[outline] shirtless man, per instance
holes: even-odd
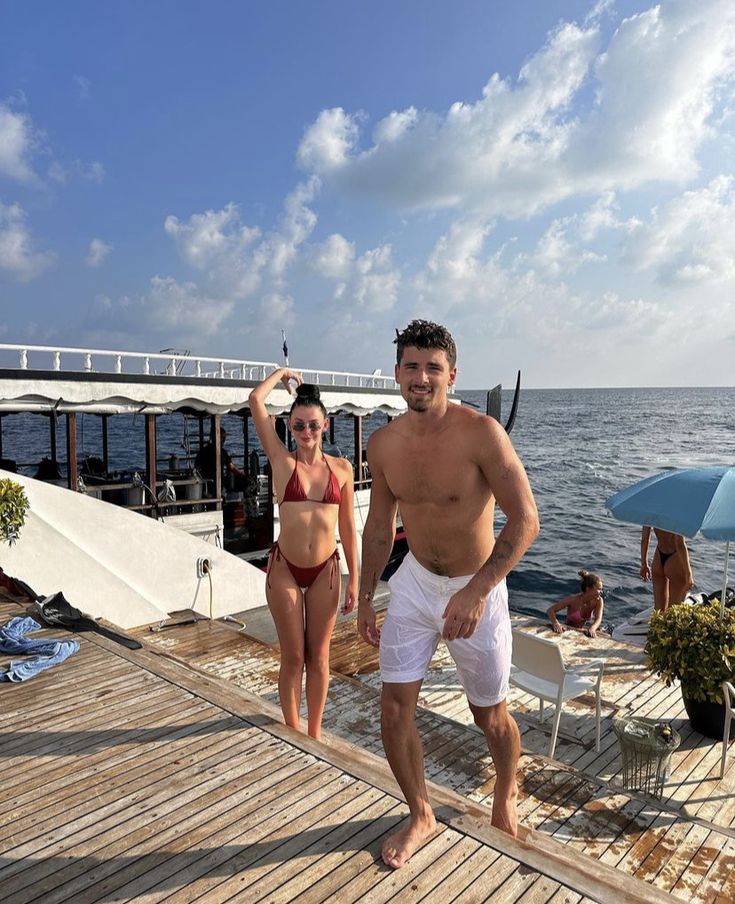
[[[516,773],[520,747],[519,731],[505,704],[512,647],[505,578],[538,534],[538,517],[534,499],[523,467],[504,429],[493,419],[448,402],[447,389],[456,379],[456,347],[448,330],[436,324],[415,319],[397,338],[396,379],[410,410],[370,436],[367,453],[372,479],[370,510],[363,536],[361,587],[358,602],[358,629],[364,641],[379,647],[382,679],[382,737],[387,758],[411,810],[407,824],[384,843],[382,857],[389,867],[400,868],[437,828],[426,790],[422,745],[414,720],[421,684],[440,637],[444,638],[455,661],[476,723],[484,732],[497,772],[491,824],[513,835],[517,834]],[[382,632],[377,630],[372,597],[391,550],[398,504],[411,550],[390,582],[391,600]],[[507,522],[495,541],[493,527],[495,498],[506,516]]]
[[[652,580],[655,610],[666,611],[670,605],[682,602],[693,585],[693,577],[685,540],[681,535],[658,528],[653,528],[657,542],[652,561],[652,567],[648,563],[648,552],[652,527],[644,525],[641,536],[641,560],[640,575],[643,580]]]

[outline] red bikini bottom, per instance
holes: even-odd
[[[267,573],[267,586],[270,587],[270,575],[274,554],[277,561],[283,559],[298,586],[303,589],[310,588],[323,569],[330,564],[330,581],[329,586],[332,590],[334,578],[337,573],[338,565],[340,559],[337,547],[332,554],[323,562],[315,566],[303,567],[295,565],[288,561],[276,541],[271,548]]]

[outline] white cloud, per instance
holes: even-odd
[[[260,308],[261,313],[266,322],[271,326],[275,326],[280,329],[288,326],[292,324],[294,319],[294,301],[292,297],[288,295],[274,291],[264,296],[261,301]]]
[[[80,100],[85,101],[89,99],[91,83],[89,79],[82,75],[76,74],[71,77],[77,93],[77,95]]]
[[[31,166],[30,159],[33,150],[37,144],[38,138],[29,117],[22,113],[16,112],[4,104],[0,104],[0,174],[21,183],[33,183],[37,178]]]
[[[686,192],[653,212],[650,221],[642,225],[632,236],[626,247],[626,260],[639,269],[654,268],[660,281],[667,284],[730,283],[735,279],[735,177],[722,175],[714,179],[704,188]]]
[[[87,163],[77,160],[74,164],[75,171],[84,179],[93,183],[100,184],[104,181],[106,174],[104,165],[98,161],[94,161]]]
[[[241,255],[260,235],[260,230],[256,227],[241,226],[237,206],[231,203],[218,211],[208,210],[204,213],[194,214],[185,222],[181,222],[176,216],[170,215],[166,218],[164,225],[165,231],[175,239],[179,251],[186,261],[199,270],[210,266],[217,260],[224,257]]]
[[[418,118],[418,111],[413,106],[401,112],[392,112],[377,124],[373,133],[373,140],[375,144],[382,144],[396,141],[404,135],[416,122]]]
[[[34,241],[26,223],[26,212],[17,204],[6,206],[0,203],[0,269],[8,271],[20,281],[25,282],[37,276],[55,260],[55,255],[50,252],[39,252],[34,249]]]
[[[333,234],[322,243],[311,250],[309,257],[311,267],[322,277],[335,283],[332,297],[342,305],[356,305],[373,312],[387,311],[396,305],[401,281],[400,269],[394,264],[392,246],[387,244],[368,250],[355,258],[355,246],[339,234]]]
[[[732,81],[735,70],[735,6],[728,0],[710,0],[694,4],[684,0],[671,0],[625,20],[596,64],[595,73],[598,83],[598,108],[589,121],[586,138],[579,146],[579,155],[590,154],[610,182],[622,186],[634,186],[650,180],[682,181],[698,173],[696,152],[711,133],[709,123],[721,90]]]
[[[164,340],[177,342],[192,340],[202,340],[217,333],[234,309],[234,302],[206,296],[193,282],[181,283],[171,277],[153,276],[147,295],[132,298],[125,296],[116,302],[107,297],[96,300],[97,327],[123,334],[146,336],[152,333]]]
[[[284,204],[284,214],[280,223],[280,227],[266,238],[263,250],[269,258],[269,269],[273,276],[280,280],[293,260],[300,245],[308,238],[317,222],[317,215],[307,206],[315,197],[320,185],[319,180],[313,177],[305,183],[300,183],[287,197]]]
[[[394,265],[392,257],[392,249],[390,245],[384,245],[366,252],[357,259],[355,269],[356,273],[353,286],[343,293],[348,302],[354,301],[359,305],[375,312],[389,310],[396,304],[400,282],[400,272]]]
[[[167,217],[164,224],[165,231],[174,238],[180,253],[187,262],[201,270],[210,289],[218,296],[243,300],[261,290],[265,296],[270,292],[281,292],[289,269],[297,257],[297,252],[311,233],[318,217],[309,206],[319,188],[319,180],[313,177],[298,186],[285,198],[283,214],[276,228],[263,236],[259,228],[242,225],[238,208],[231,203],[221,210],[195,214],[183,222],[173,215]]]
[[[95,238],[91,240],[85,262],[87,266],[92,268],[99,267],[104,261],[112,250],[113,246],[98,238]]]
[[[308,127],[297,151],[297,158],[300,166],[307,170],[318,174],[336,169],[345,164],[358,136],[358,129],[356,118],[347,114],[341,107],[323,110],[312,125]]]
[[[604,49],[599,17],[606,5],[600,3],[584,27],[562,23],[550,36],[546,45],[526,62],[514,81],[493,74],[476,102],[457,101],[444,114],[410,108],[392,112],[375,126],[371,146],[359,148],[358,118],[341,109],[324,110],[308,130],[298,152],[301,165],[325,175],[339,188],[403,208],[457,207],[478,218],[530,216],[558,200],[662,181],[680,181],[697,174],[697,155],[735,77],[735,5],[729,0],[671,0],[622,21]]]
[[[310,256],[310,262],[313,269],[322,276],[329,279],[344,280],[350,275],[355,254],[355,245],[339,234],[331,234],[324,242],[312,249]]]

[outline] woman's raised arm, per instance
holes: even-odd
[[[265,402],[269,394],[280,381],[291,392],[289,384],[292,381],[299,385],[303,382],[300,374],[286,368],[279,368],[273,372],[253,389],[249,395],[248,402],[253,421],[261,443],[268,459],[272,462],[281,455],[286,454],[286,449],[277,434],[273,420],[267,411]]]

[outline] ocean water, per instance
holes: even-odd
[[[607,590],[605,620],[612,626],[651,603],[651,588],[639,579],[640,529],[615,520],[603,506],[607,497],[633,482],[665,468],[735,463],[735,388],[522,390],[518,415],[511,437],[527,470],[541,516],[541,535],[507,580],[513,610],[542,615],[550,604],[577,590],[577,571],[582,568],[601,574]],[[36,416],[16,415],[3,418],[3,455],[29,466],[48,453],[48,420]],[[119,417],[109,419],[110,468],[125,471],[144,469],[143,417]],[[698,537],[688,543],[696,589],[710,592],[721,587],[725,544]],[[158,418],[158,446],[162,463],[172,454],[184,457],[188,440],[196,449],[199,428],[180,414]],[[102,455],[100,418],[88,416],[79,419],[79,455]],[[223,418],[228,434],[226,446],[236,460],[243,455],[242,427],[239,418]],[[348,457],[354,454],[350,422],[337,421],[336,444]],[[484,410],[485,392],[464,391],[459,396]],[[65,457],[64,418],[58,418],[57,443],[61,460]],[[364,421],[364,439],[386,420],[377,415]],[[512,392],[503,392],[503,417],[510,411]],[[249,447],[258,445],[252,428]]]
[[[616,520],[605,508],[605,500],[622,488],[662,469],[735,463],[735,388],[623,389],[523,390],[518,415],[511,437],[527,471],[537,501],[541,523],[541,534],[507,581],[512,609],[541,614],[550,604],[578,590],[577,573],[582,568],[600,574],[606,587],[605,621],[614,626],[630,614],[652,604],[651,585],[640,581],[640,528]],[[688,542],[696,589],[710,592],[722,586],[725,544],[700,537]],[[462,393],[464,398],[484,405],[484,393]],[[511,394],[503,392],[503,412],[510,411]]]

